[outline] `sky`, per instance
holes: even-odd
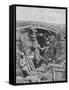
[[[25,21],[34,21],[45,22],[52,23],[61,24],[65,24],[66,18],[66,13],[65,9],[60,9],[46,8],[42,8],[28,7],[16,7],[16,20],[18,20],[22,21],[20,20]]]

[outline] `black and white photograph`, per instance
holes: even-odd
[[[69,0],[1,0],[0,5],[0,49],[0,90],[44,90],[69,90],[69,47],[68,49],[69,43],[69,20],[68,15],[69,17]]]
[[[40,83],[57,82],[63,82],[67,80],[67,69],[66,48],[66,43],[67,39],[66,32],[66,9],[64,8],[51,8],[45,7],[47,8],[36,7],[16,6],[16,83],[19,84],[26,84],[31,83],[29,84],[36,83]]]

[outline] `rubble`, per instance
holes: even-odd
[[[19,26],[16,30],[16,56],[17,58],[16,63],[17,61],[16,66],[17,66],[16,69],[16,82],[19,83],[24,83],[41,82],[58,81],[62,80],[61,81],[65,80],[65,77],[62,78],[63,74],[65,73],[65,69],[64,64],[65,64],[65,60],[66,59],[62,58],[64,55],[64,57],[66,56],[61,53],[63,53],[62,50],[64,49],[64,45],[62,48],[61,41],[62,43],[60,33],[55,30],[53,30],[53,29],[46,26],[46,27],[38,25],[29,25],[31,26],[21,27],[19,29]],[[18,74],[18,72],[20,73],[22,74]],[[61,59],[60,57],[61,56]]]

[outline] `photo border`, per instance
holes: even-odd
[[[68,62],[67,59],[67,35],[68,37],[67,32],[67,7],[61,7],[51,6],[47,6],[33,5],[25,5],[17,4],[12,5],[15,7],[15,11],[14,9],[15,13],[14,17],[15,21],[15,28],[14,26],[15,30],[14,33],[15,31],[15,41],[14,39],[15,43],[15,51],[14,49],[15,53],[15,65],[14,67],[15,75],[14,74],[15,79],[14,77],[15,81],[14,79],[15,83],[14,85],[28,85],[41,84],[46,84],[50,83],[48,84],[55,83],[61,83],[68,82],[68,78],[67,80],[68,76],[67,74],[68,74],[67,70],[68,72],[67,65],[68,67],[67,62]],[[44,8],[57,9],[65,9],[66,11],[66,18],[65,16],[66,20],[66,80],[64,81],[55,81],[45,82],[41,82],[27,83],[16,83],[16,7],[29,7],[33,8],[31,7],[38,8]]]

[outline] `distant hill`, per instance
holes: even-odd
[[[38,25],[47,26],[49,28],[54,30],[54,29],[59,32],[61,33],[65,33],[66,29],[65,24],[57,24],[53,23],[41,22],[35,21],[37,22],[33,21],[16,21],[16,27],[20,27],[32,25]]]

